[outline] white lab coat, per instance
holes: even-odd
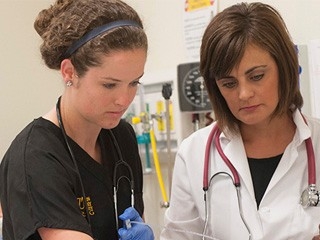
[[[288,145],[276,170],[273,175],[260,204],[259,211],[257,207],[248,162],[241,137],[234,137],[230,140],[222,133],[220,137],[221,146],[225,154],[230,160],[239,173],[241,185],[240,190],[241,195],[240,200],[243,210],[244,218],[250,229],[253,240],[282,240],[287,239],[302,240],[311,240],[313,236],[319,234],[318,226],[320,222],[320,206],[304,208],[299,204],[302,191],[308,187],[308,169],[306,148],[304,140],[311,136],[314,148],[316,164],[317,187],[320,187],[320,121],[308,118],[308,127],[297,110],[293,115],[297,129],[292,142]],[[204,156],[207,139],[213,124],[194,133],[182,142],[177,153],[174,167],[170,205],[165,214],[165,226],[161,234],[160,240],[174,240],[203,239],[196,234],[203,234],[205,214],[205,207],[203,192],[203,174]],[[221,240],[238,240],[249,239],[249,235],[243,222],[240,217],[237,196],[235,188],[230,177],[220,174],[212,180],[208,194],[209,208],[208,228],[205,234],[213,238]],[[215,147],[211,147],[209,177],[220,171],[232,174],[217,152]]]

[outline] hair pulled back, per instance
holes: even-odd
[[[70,58],[79,76],[83,75],[91,66],[99,66],[101,55],[106,55],[112,51],[125,50],[130,50],[140,48],[147,50],[148,46],[147,37],[144,31],[142,22],[136,11],[131,7],[125,3],[119,0],[58,0],[47,9],[42,10],[38,15],[34,23],[34,27],[43,40],[40,50],[43,60],[48,67],[56,70],[60,69],[60,65],[65,53],[70,46],[88,32],[95,28],[114,21],[121,20],[132,20],[139,24],[142,28],[131,26],[123,26],[108,31],[92,39],[79,48],[76,52],[71,55]]]

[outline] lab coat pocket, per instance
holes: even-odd
[[[165,226],[161,233],[160,240],[171,240],[175,239],[192,240],[202,240],[204,223],[203,222],[199,217],[193,219],[185,221],[174,221],[170,220],[167,218],[165,218]]]
[[[301,204],[297,204],[296,208],[293,214],[292,222],[288,233],[288,239],[293,239],[293,235],[295,240],[310,240],[315,236],[319,234],[318,226],[320,223],[320,207],[310,207],[304,208]]]

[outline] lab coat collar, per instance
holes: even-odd
[[[304,119],[304,118],[305,118],[307,122],[307,118],[305,116],[303,119],[303,117],[302,113],[298,110],[295,110],[293,113],[293,120],[297,127],[296,130],[296,136],[299,142],[299,144],[308,138],[311,137],[311,131],[307,124],[306,123]]]
[[[296,160],[300,161],[301,159],[302,158],[298,158],[299,153],[298,152],[299,146],[303,144],[305,140],[311,136],[311,131],[299,110],[295,110],[293,113],[293,120],[296,125],[296,131],[292,141],[291,142],[286,148],[283,154],[282,158],[283,160],[279,162],[278,166],[266,190],[265,196],[266,195],[267,195],[270,189],[271,189],[276,185],[292,166]]]
[[[307,124],[306,125],[307,117],[303,116],[301,112],[298,110],[294,110],[292,114],[293,120],[297,128],[296,127],[296,132],[295,137],[299,140],[299,144],[305,140],[310,137],[311,137],[311,131]],[[232,136],[226,135],[223,131],[220,136],[220,141],[223,143],[231,142],[235,141],[238,147],[236,148],[239,150],[244,148],[241,136]],[[239,156],[238,154],[235,155]],[[240,149],[237,148],[241,147],[240,148]]]
[[[255,199],[253,186],[248,162],[243,143],[242,136],[231,136],[227,135],[222,132],[220,136],[221,145],[225,154],[233,165],[239,174],[242,181],[242,186],[246,186],[252,198]],[[293,113],[293,120],[297,127],[293,142],[295,140],[294,146],[300,145],[303,141],[311,136],[311,132],[309,128],[306,124],[299,110],[295,110]],[[293,160],[286,163],[291,165],[293,162]],[[297,155],[298,153],[294,151],[293,156]],[[291,158],[295,160],[295,157]]]
[[[250,195],[253,200],[255,199],[254,192],[253,184],[252,183],[250,171],[246,154],[241,135],[233,136],[230,137],[225,135],[224,133],[221,133],[220,137],[221,145],[225,154],[233,165],[237,171],[241,180],[242,187],[246,187],[247,188]]]

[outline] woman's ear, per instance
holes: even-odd
[[[61,63],[60,68],[61,74],[65,83],[72,81],[76,75],[75,69],[70,59],[64,59]]]

